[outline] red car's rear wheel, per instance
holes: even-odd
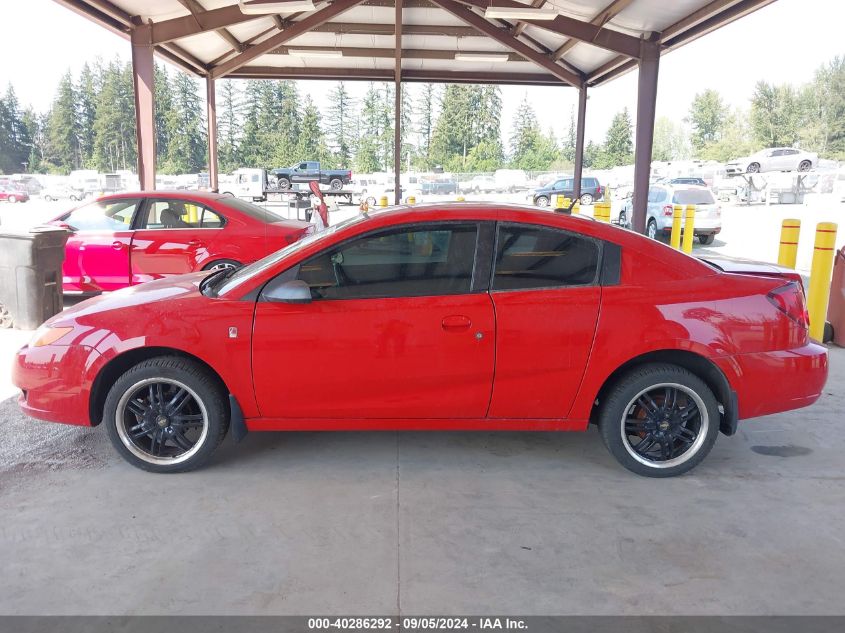
[[[719,430],[719,417],[718,404],[712,392],[702,380],[687,370],[677,366],[664,364],[649,364],[634,369],[615,384],[601,404],[599,427],[606,446],[621,464],[637,474],[655,477],[667,477],[681,474],[690,470],[703,460],[712,448]]]

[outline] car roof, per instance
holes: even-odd
[[[165,197],[188,200],[204,200],[213,201],[231,197],[224,194],[201,191],[177,190],[149,190],[145,191],[121,192],[102,196],[100,199],[119,199],[143,197]]]

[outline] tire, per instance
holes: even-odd
[[[375,197],[374,196],[370,196],[366,198],[367,205],[371,207],[375,207],[377,203],[377,201]]]
[[[47,202],[52,202],[54,199],[50,196],[45,194],[44,199]],[[72,200],[74,199],[72,198],[71,198]]]
[[[16,203],[17,201],[17,200],[16,196],[12,195],[11,194],[8,198],[8,202],[12,204]]]
[[[619,224],[620,226],[627,227],[627,218],[626,211],[622,210],[619,215]]]
[[[751,163],[747,166],[746,173],[759,173],[760,171],[760,165],[761,164],[755,162]]]
[[[243,264],[235,260],[229,259],[220,259],[211,262],[203,267],[202,270],[205,271],[234,268],[240,268]]]
[[[712,244],[715,240],[715,234],[702,234],[698,236],[699,243],[703,245],[708,245]]]
[[[287,190],[291,188],[291,181],[285,177],[281,177],[277,179],[278,188],[282,190]]]
[[[536,206],[545,207],[549,207],[550,200],[548,196],[541,195],[536,197],[534,201]]]
[[[657,227],[656,222],[653,218],[648,220],[646,231],[646,235],[651,239],[657,239]]]
[[[808,160],[804,160],[799,163],[798,170],[800,172],[806,172],[811,170],[812,166],[812,162]]]
[[[622,466],[637,474],[652,477],[671,477],[688,472],[702,461],[711,450],[719,431],[719,412],[716,398],[704,382],[691,372],[675,365],[660,363],[636,367],[624,375],[611,387],[600,406],[599,417],[599,430],[606,447]]]
[[[582,194],[580,198],[580,204],[583,205],[592,205],[594,201],[593,195],[591,194]]]
[[[330,181],[329,185],[331,190],[336,191],[342,190],[343,184],[342,180],[335,178]]]
[[[155,473],[173,473],[193,470],[207,461],[225,436],[229,425],[229,408],[217,380],[201,365],[191,360],[175,356],[162,356],[143,361],[125,372],[112,386],[106,398],[103,414],[103,421],[113,446],[123,458],[135,467]],[[181,395],[182,401],[171,414],[173,403]]]

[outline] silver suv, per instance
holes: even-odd
[[[706,245],[712,244],[716,236],[721,230],[721,209],[711,190],[705,187],[690,185],[652,185],[649,189],[647,209],[647,219],[646,234],[653,239],[667,236],[671,233],[674,205],[695,205],[694,235],[698,237],[700,243]],[[632,217],[632,199],[628,199],[620,212],[619,224],[630,228]]]

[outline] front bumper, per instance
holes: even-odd
[[[18,401],[23,412],[31,417],[48,421],[77,425],[90,426],[89,401],[91,382],[89,377],[101,360],[99,353],[91,347],[80,345],[65,346],[51,345],[35,348],[27,345],[20,349],[15,356],[12,372],[12,383],[22,391]]]
[[[798,349],[744,354],[714,359],[720,367],[737,393],[739,406],[738,419],[745,419],[802,408],[815,403],[821,395],[828,376],[828,359],[826,346],[811,342]]]

